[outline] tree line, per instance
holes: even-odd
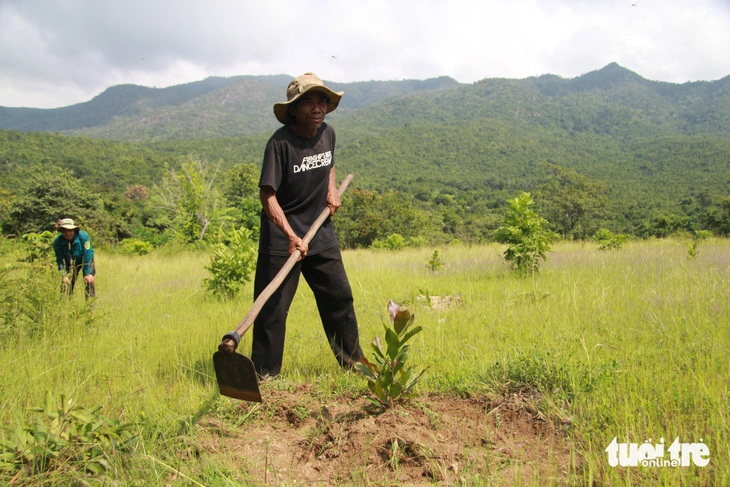
[[[535,198],[535,211],[547,220],[547,227],[565,239],[588,239],[602,228],[639,237],[662,237],[679,232],[709,231],[720,236],[730,234],[730,196],[727,187],[730,142],[702,137],[673,137],[658,141],[634,139],[620,143],[593,135],[567,141],[547,132],[534,131],[515,134],[496,121],[457,126],[419,126],[387,133],[356,134],[345,126],[336,158],[339,175],[354,171],[356,178],[337,216],[336,226],[343,248],[365,248],[381,244],[396,234],[408,245],[434,245],[452,241],[477,242],[492,241],[508,200],[527,190]],[[156,246],[171,242],[195,243],[217,241],[225,228],[246,228],[255,232],[259,220],[258,173],[265,137],[131,143],[47,134],[0,131],[0,223],[5,236],[47,231],[60,216],[72,216],[96,234],[98,242],[114,245],[126,239],[138,239]],[[631,152],[623,149],[633,143]]]

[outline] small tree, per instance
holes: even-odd
[[[532,209],[534,202],[530,193],[522,192],[520,196],[508,201],[509,206],[503,220],[503,225],[497,229],[495,236],[497,241],[509,245],[504,254],[504,258],[516,272],[523,274],[533,273],[539,270],[540,260],[546,260],[546,255],[550,250],[556,234],[543,228],[547,221],[535,213]]]
[[[261,205],[259,197],[259,190],[258,183],[260,170],[255,164],[243,163],[235,166],[224,175],[224,181],[222,192],[224,200],[228,206],[236,209],[236,219],[239,224],[252,231],[258,229],[260,222]]]
[[[220,196],[214,185],[222,161],[213,166],[204,160],[198,160],[191,157],[186,160],[181,161],[179,168],[167,168],[167,172],[159,185],[154,185],[155,201],[158,207],[165,211],[172,217],[176,232],[181,241],[189,243],[205,239],[207,231],[212,223],[226,220],[226,211],[220,207]]]
[[[216,296],[223,299],[231,299],[235,297],[244,283],[249,281],[249,277],[255,265],[256,255],[256,246],[251,237],[251,233],[247,228],[234,229],[222,236],[221,241],[217,246],[209,263],[205,268],[210,272],[211,276],[203,279],[203,284],[207,290]]]
[[[387,304],[392,328],[384,324],[385,336],[385,345],[378,336],[373,341],[371,346],[375,354],[375,363],[370,362],[363,356],[355,367],[368,378],[368,386],[374,397],[368,398],[376,405],[383,408],[391,408],[413,396],[411,391],[419,381],[425,370],[414,374],[414,367],[406,367],[409,346],[405,343],[422,330],[420,326],[412,327],[415,317],[407,309],[401,308],[392,300]]]
[[[436,272],[440,270],[444,265],[442,260],[437,249],[435,249],[429,261],[427,262],[426,267],[432,271],[432,272]]]

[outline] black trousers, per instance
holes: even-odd
[[[335,356],[342,367],[349,368],[362,357],[363,353],[360,347],[358,327],[354,309],[352,291],[343,266],[340,250],[337,246],[333,247],[315,255],[309,255],[296,264],[278,289],[265,304],[254,323],[253,329],[252,360],[258,374],[262,376],[274,376],[279,374],[281,370],[284,348],[287,315],[298,286],[300,275],[303,275],[313,292],[326,337]],[[256,298],[273,279],[289,257],[259,254],[254,284],[254,298]]]

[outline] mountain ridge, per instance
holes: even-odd
[[[108,88],[89,101],[54,109],[0,107],[0,129],[28,132],[36,131],[126,140],[141,140],[147,138],[142,135],[146,130],[156,135],[152,139],[196,138],[202,136],[230,136],[245,135],[273,129],[278,124],[271,115],[271,107],[278,101],[292,77],[284,75],[261,76],[208,77],[203,80],[164,88],[153,88],[130,84],[116,85]],[[442,77],[425,80],[383,81],[371,81],[351,83],[326,83],[336,90],[347,90],[349,95],[341,106],[340,113],[367,107],[395,94],[439,90],[445,85],[458,84],[450,78]],[[187,128],[182,136],[170,126],[172,120],[182,115],[192,120],[193,130]],[[255,118],[236,116],[235,110],[256,114]],[[238,124],[225,122],[227,117],[237,120]]]
[[[730,138],[730,76],[714,81],[675,84],[648,80],[614,62],[602,68],[574,78],[564,78],[549,74],[521,79],[486,78],[471,84],[463,84],[445,76],[423,80],[367,81],[348,83],[325,82],[331,88],[347,92],[339,108],[327,118],[338,123],[350,119],[366,125],[373,121],[393,125],[405,123],[444,123],[460,121],[469,112],[479,117],[494,117],[525,121],[527,117],[536,117],[533,122],[550,117],[558,117],[575,126],[593,123],[584,112],[579,118],[573,111],[588,103],[592,104],[594,119],[602,114],[615,118],[621,116],[621,110],[640,114],[651,126],[651,118],[661,117],[661,125],[674,125],[673,130],[689,133],[710,133]],[[210,77],[203,80],[164,88],[152,88],[130,84],[113,86],[86,102],[54,109],[16,108],[0,107],[0,128],[27,132],[36,131],[121,140],[139,141],[248,136],[269,132],[279,126],[271,112],[272,105],[281,99],[291,77],[284,75],[258,76]]]

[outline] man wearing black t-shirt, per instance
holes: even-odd
[[[253,324],[252,362],[261,377],[279,375],[282,363],[287,315],[298,285],[300,274],[304,277],[314,294],[326,336],[341,367],[349,368],[362,356],[351,288],[345,272],[331,220],[328,218],[308,245],[303,244],[302,238],[319,215],[327,206],[332,216],[341,205],[336,186],[334,165],[335,131],[324,122],[325,115],[336,108],[343,94],[327,88],[315,74],[307,73],[291,81],[287,90],[287,102],[274,104],[275,117],[284,125],[273,134],[266,146],[259,185],[262,205],[260,240],[254,287],[255,298],[259,295],[283,266],[291,253],[298,249],[302,256],[278,289],[266,303]]]

